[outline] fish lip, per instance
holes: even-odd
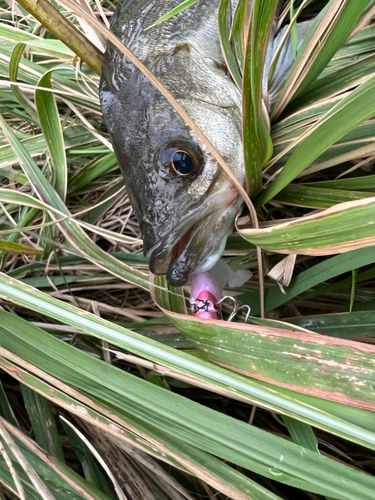
[[[178,257],[183,250],[185,246],[181,248],[179,252],[174,255],[173,254],[176,248],[184,238],[188,237],[193,231],[199,227],[201,223],[201,219],[189,219],[179,228],[175,230],[171,230],[168,234],[156,243],[148,252],[149,260],[149,265],[150,271],[154,274],[167,274],[169,268]]]
[[[211,217],[216,215],[218,217],[226,212],[231,206],[236,204],[239,198],[238,190],[236,194],[231,201],[220,210],[215,209],[212,213],[205,214],[203,218],[198,212],[192,216],[191,214],[184,217],[185,223],[181,225],[181,223],[177,229],[173,229],[149,250],[148,254],[150,258],[149,263],[150,271],[154,274],[166,274],[168,282],[174,286],[183,286],[188,282],[191,272],[194,272],[194,269],[189,270],[187,265],[183,278],[177,279],[173,276],[173,265],[184,251],[189,246],[189,238],[195,233],[199,232],[205,218]],[[178,248],[182,241],[184,244]]]

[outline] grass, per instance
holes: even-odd
[[[278,3],[255,1],[250,30],[246,30],[246,1],[240,0],[231,33],[227,31],[226,14],[229,2],[221,1],[219,27],[228,66],[244,97],[244,143],[248,183],[247,210],[227,244],[224,257],[234,269],[250,269],[254,276],[244,286],[227,291],[251,307],[252,316],[245,325],[245,314],[238,314],[234,323],[201,321],[187,314],[187,290],[168,286],[163,277],[149,275],[141,237],[102,118],[98,97],[100,59],[107,35],[104,26],[116,7],[109,2],[92,2],[89,13],[70,0],[52,5],[43,0],[35,4],[23,0],[18,4],[0,1],[0,260],[0,499],[201,499],[372,499],[374,488],[375,412],[374,371],[375,294],[374,285],[374,139],[375,94],[373,0],[285,2],[281,11],[283,19],[315,20],[269,118],[261,103],[263,52]]]

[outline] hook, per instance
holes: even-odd
[[[226,295],[227,296],[222,297],[218,303],[218,305],[225,301],[225,300],[230,299],[232,302],[233,300],[233,310],[230,315],[227,321],[232,321],[232,320],[235,316],[237,313],[238,307],[238,303],[236,299],[234,297]]]
[[[223,302],[227,299],[231,299],[234,303],[235,308],[237,304],[237,303],[236,299],[234,297],[226,295],[227,296],[222,297],[217,303],[217,304],[221,304]]]
[[[250,315],[251,311],[251,310],[250,306],[245,304],[246,305],[243,305],[239,308],[237,312],[240,312],[242,309],[247,308],[247,311],[245,319],[245,323],[247,323],[247,321]]]

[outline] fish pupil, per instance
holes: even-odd
[[[187,175],[191,173],[193,171],[194,165],[192,157],[187,153],[184,151],[178,151],[174,153],[172,160],[173,166],[176,171],[181,175]]]

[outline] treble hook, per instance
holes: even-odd
[[[238,303],[236,299],[234,297],[226,295],[227,296],[222,297],[218,303],[219,304],[220,304],[226,300],[229,299],[234,302],[233,310],[230,315],[227,321],[232,321],[232,320],[236,314],[238,309]]]
[[[236,299],[234,297],[227,295],[223,297],[217,302],[217,304],[221,304],[223,302],[227,299],[231,299],[234,303],[235,308],[237,304],[237,303]]]
[[[247,323],[247,321],[250,315],[251,311],[251,310],[250,306],[245,304],[246,305],[243,305],[239,308],[237,312],[240,312],[242,309],[247,308],[247,313],[245,319],[245,323]]]

